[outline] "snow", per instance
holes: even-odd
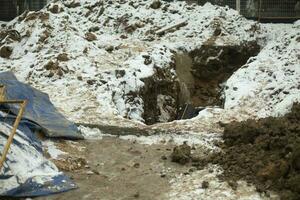
[[[53,141],[47,140],[45,141],[43,141],[43,145],[44,149],[48,152],[51,158],[55,159],[59,159],[60,156],[68,153],[62,151],[56,147]]]
[[[254,187],[247,185],[247,183],[240,181],[238,182],[238,186],[236,190],[233,190],[226,182],[222,182],[218,180],[217,175],[222,174],[222,169],[215,165],[211,165],[202,170],[197,171],[187,175],[181,174],[176,177],[170,181],[171,187],[170,192],[166,195],[168,199],[183,200],[193,200],[197,199],[217,200],[255,200],[278,199],[278,196],[272,193],[269,194],[269,196],[257,193]],[[202,181],[206,181],[210,184],[207,189],[202,188]]]
[[[256,41],[261,47],[260,54],[251,58],[224,83],[225,108],[210,107],[201,111],[197,117],[189,120],[181,120],[153,125],[148,128],[158,128],[167,130],[171,133],[148,136],[123,136],[119,138],[148,145],[160,143],[180,144],[185,141],[192,145],[215,149],[212,141],[221,140],[222,127],[220,123],[272,116],[279,116],[289,112],[293,102],[300,102],[300,20],[292,24],[261,24],[244,18],[235,11],[226,7],[218,7],[208,3],[203,6],[190,5],[180,1],[169,3],[163,2],[162,9],[150,9],[151,0],[140,1],[136,0],[111,4],[107,1],[89,0],[74,0],[81,5],[73,8],[65,6],[70,0],[52,3],[50,7],[57,3],[64,12],[53,14],[46,8],[38,12],[33,12],[37,17],[31,20],[14,20],[6,24],[7,28],[17,30],[22,36],[21,42],[5,40],[1,41],[14,48],[10,59],[0,58],[0,71],[12,70],[19,79],[48,94],[56,107],[69,119],[78,123],[84,123],[132,127],[145,127],[143,116],[143,98],[138,94],[144,85],[143,79],[153,75],[156,67],[168,70],[174,79],[178,78],[171,65],[175,52],[187,52],[198,48],[213,38],[216,45],[236,45],[246,42]],[[241,189],[234,191],[216,178],[218,172],[210,173],[205,170],[194,173],[190,176],[180,176],[172,182],[172,187],[168,199],[192,199],[195,195],[202,199],[266,199],[254,192],[253,188],[241,183]],[[79,126],[86,139],[100,139],[105,136],[100,130]],[[186,21],[186,25],[177,30],[173,30],[160,37],[153,33],[164,28]],[[162,114],[160,118],[163,122],[168,118],[164,102],[167,96],[159,96],[158,100]],[[62,154],[52,143],[46,145],[51,156],[58,157]],[[211,187],[208,191],[199,188],[202,180],[212,180]],[[46,70],[44,66],[50,61],[58,62],[59,69]],[[86,40],[85,35],[93,27],[96,38],[93,42]],[[57,58],[60,53],[67,53],[69,60],[60,62]],[[222,30],[222,35],[216,38],[213,34],[217,27]],[[59,173],[53,165],[47,173]],[[32,164],[33,168],[43,159],[39,157]],[[149,57],[152,62],[145,65],[145,56]],[[20,171],[20,174],[27,174],[27,171]],[[134,26],[134,31],[128,32]],[[16,169],[16,174],[21,169]]]

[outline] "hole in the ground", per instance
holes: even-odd
[[[175,67],[178,78],[178,81],[168,81],[168,78],[163,81],[167,73],[161,69],[157,70],[156,79],[150,78],[144,81],[146,86],[143,93],[144,105],[144,118],[146,124],[153,124],[159,122],[165,122],[177,119],[185,119],[194,117],[203,108],[209,106],[223,106],[223,101],[221,98],[222,86],[233,73],[235,71],[245,64],[249,58],[258,54],[260,49],[259,45],[255,43],[250,42],[242,45],[234,45],[220,46],[213,43],[208,43],[201,46],[202,47],[187,53],[177,53],[175,56]]]

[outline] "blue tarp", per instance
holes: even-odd
[[[6,99],[23,100],[28,100],[28,104],[27,104],[23,118],[37,125],[41,128],[43,133],[48,137],[61,137],[73,139],[83,139],[83,136],[79,132],[75,124],[69,121],[61,114],[57,110],[51,102],[48,95],[26,84],[19,82],[12,72],[4,72],[0,74],[0,84],[5,85],[6,89]],[[7,104],[8,108],[16,115],[19,110],[19,106],[11,104]],[[38,126],[35,127],[38,128]]]
[[[48,95],[37,90],[32,87],[17,80],[13,73],[9,72],[0,73],[0,85],[6,86],[6,98],[10,100],[29,100],[23,118],[19,125],[18,130],[14,138],[11,148],[4,165],[0,172],[0,198],[4,196],[15,197],[31,197],[48,195],[67,191],[76,188],[76,185],[66,176],[57,169],[55,165],[43,156],[42,144],[35,134],[36,130],[41,130],[47,137],[60,137],[74,139],[79,139],[84,138],[80,134],[75,124],[69,121],[61,114],[57,110],[50,101]],[[0,111],[5,111],[10,110],[10,113],[0,112],[0,151],[1,153],[6,142],[14,121],[19,110],[18,106],[6,104],[0,106]]]
[[[27,123],[21,122],[18,127],[18,130],[15,136],[12,144],[10,153],[8,154],[0,175],[0,196],[11,197],[28,197],[43,196],[63,192],[77,188],[77,186],[66,176],[57,169],[54,164],[43,157],[42,143],[41,142],[27,125]],[[0,113],[0,151],[2,152],[13,124],[15,120],[15,116]],[[39,180],[47,180],[43,182]],[[20,167],[22,172],[20,174]]]

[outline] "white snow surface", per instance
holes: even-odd
[[[278,200],[278,195],[271,193],[267,196],[267,195],[257,193],[253,186],[249,185],[243,181],[239,181],[237,189],[233,190],[226,182],[221,182],[216,176],[222,173],[222,169],[215,165],[211,165],[202,170],[192,173],[187,175],[181,174],[174,178],[170,181],[171,187],[170,192],[166,195],[168,199],[183,200],[246,200]],[[209,183],[208,188],[203,188],[201,184],[205,181]]]
[[[44,149],[49,153],[50,157],[54,159],[58,159],[63,155],[67,154],[66,152],[62,151],[56,147],[54,142],[50,140],[46,140],[42,142],[43,146]]]

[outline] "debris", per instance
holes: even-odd
[[[57,56],[57,60],[62,61],[68,61],[69,59],[68,54],[66,53],[62,53]]]
[[[171,155],[171,158],[172,162],[176,162],[182,164],[182,165],[186,164],[190,161],[191,157],[191,148],[185,141],[182,145],[174,147],[173,151]]]
[[[209,188],[209,182],[207,181],[203,181],[202,184],[202,188],[205,189]]]
[[[90,32],[87,32],[85,35],[86,40],[88,41],[92,41],[97,40],[97,36],[94,34]]]
[[[160,8],[162,4],[160,0],[154,0],[150,5],[151,8],[154,9],[159,9]]]
[[[1,47],[0,48],[0,57],[5,58],[9,58],[11,55],[13,51],[13,48],[10,46],[3,46]]]
[[[159,30],[155,32],[155,34],[160,35],[162,35],[175,29],[178,29],[187,25],[188,24],[187,21],[184,21],[177,23],[173,25],[168,26],[164,28],[160,29]]]

